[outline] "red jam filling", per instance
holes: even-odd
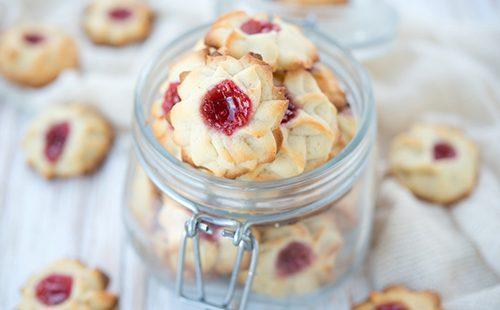
[[[280,25],[275,24],[265,21],[261,21],[253,19],[250,19],[244,23],[240,26],[240,29],[247,34],[251,35],[255,34],[266,33],[273,31],[279,31],[282,29],[278,26]]]
[[[301,242],[294,241],[289,244],[283,249],[279,253],[276,261],[276,265],[278,276],[284,277],[293,275],[303,270],[312,264],[314,258],[312,250],[308,245]]]
[[[380,305],[376,307],[376,310],[408,310],[408,308],[404,305],[400,303],[396,302],[390,302],[392,303],[388,303]]]
[[[200,111],[205,122],[209,126],[224,133],[229,136],[233,134],[235,130],[245,125],[249,122],[252,109],[251,99],[231,80],[223,80],[206,93],[202,100]]]
[[[27,33],[23,35],[23,40],[27,43],[31,45],[36,45],[42,43],[45,39],[46,38],[42,35],[35,33]]]
[[[456,157],[456,152],[453,146],[450,144],[446,142],[442,141],[435,144],[433,150],[434,159],[437,160],[447,159],[451,159]]]
[[[132,11],[126,8],[114,8],[108,12],[108,16],[112,19],[118,21],[123,21],[131,17],[132,13]]]
[[[60,274],[51,274],[40,281],[36,286],[36,296],[39,301],[47,306],[51,306],[60,304],[67,300],[71,294],[73,281],[71,277],[66,275]]]
[[[165,116],[169,113],[173,106],[181,100],[178,93],[178,87],[180,83],[181,82],[173,82],[171,83],[170,83],[168,88],[164,95],[162,106]]]
[[[287,92],[285,95],[285,96],[288,101],[288,106],[283,117],[281,121],[281,124],[285,124],[295,117],[297,113],[297,107]]]
[[[45,155],[48,160],[53,163],[57,161],[61,155],[70,130],[69,122],[61,122],[63,123],[58,123],[50,127],[45,136]]]

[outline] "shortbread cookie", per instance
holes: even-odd
[[[118,301],[116,296],[106,291],[108,283],[108,278],[99,270],[88,268],[78,261],[67,259],[63,259],[52,264],[41,272],[29,278],[22,290],[21,302],[17,309],[23,310],[46,309],[98,309],[107,310],[116,309]]]
[[[94,43],[106,45],[119,46],[142,41],[149,36],[153,24],[154,14],[152,10],[145,2],[134,0],[113,0],[107,1],[95,0],[86,8],[83,20],[83,27],[90,38]]]
[[[13,27],[0,34],[0,73],[8,79],[22,85],[34,87],[40,87],[45,85],[56,79],[63,70],[70,68],[74,68],[78,66],[78,58],[77,47],[73,39],[60,31],[54,28],[43,25],[29,24],[31,25],[22,25]]]
[[[316,80],[317,83],[321,90],[336,107],[337,109],[341,110],[347,106],[347,101],[346,96],[340,85],[338,80],[331,69],[330,69],[325,65],[320,63],[316,63],[311,70],[311,72]]]
[[[352,310],[442,310],[440,298],[438,294],[430,291],[413,291],[401,286],[391,286],[380,292],[372,292],[368,300],[360,304],[354,306]]]
[[[333,148],[331,153],[333,157],[339,154],[350,142],[356,134],[357,128],[356,119],[350,107],[347,104],[337,115],[337,119],[339,127],[340,133],[339,139],[336,142]]]
[[[250,54],[238,60],[230,56],[208,56],[206,65],[189,72],[177,88],[181,101],[175,104],[170,112],[170,120],[174,128],[174,140],[181,148],[183,160],[197,167],[204,168],[217,176],[233,178],[252,170],[259,164],[274,160],[279,146],[273,133],[278,128],[287,106],[283,90],[274,86],[271,68]]]
[[[280,148],[275,160],[270,163],[262,164],[252,171],[242,176],[241,179],[258,180],[274,180],[296,176],[319,166],[330,159],[332,149],[338,138],[339,134],[337,123],[337,111],[335,107],[321,91],[311,73],[303,68],[298,70],[290,71],[285,74],[283,83],[287,91],[288,108],[281,122],[280,129],[282,140]]]
[[[129,201],[130,207],[135,220],[146,230],[151,231],[155,226],[158,211],[162,203],[160,194],[157,188],[150,180],[146,173],[140,165],[137,165],[135,169]]]
[[[315,222],[318,218],[305,223],[301,223],[276,228],[272,227],[261,229],[261,235],[259,255],[259,261],[253,283],[253,291],[260,294],[276,297],[292,296],[306,294],[316,290],[332,278],[336,255],[341,243],[341,239],[333,221],[327,223]],[[246,278],[246,272],[240,276],[240,282],[244,282]]]
[[[96,169],[105,158],[111,146],[113,138],[113,130],[105,119],[93,108],[87,105],[73,103],[65,105],[57,105],[48,108],[34,119],[28,129],[23,144],[28,162],[36,170],[46,178],[76,176],[91,172]]]
[[[269,64],[274,70],[289,70],[301,68],[311,68],[314,63],[319,57],[316,48],[308,38],[306,38],[299,28],[283,21],[277,17],[270,19],[264,15],[249,16],[245,12],[237,11],[222,15],[212,26],[205,39],[205,43],[209,46],[219,48],[221,52],[239,58],[250,52],[259,54],[265,62]]]
[[[161,236],[157,236],[159,243],[156,243],[156,251],[162,258],[166,260],[172,270],[177,270],[177,261],[182,240],[185,233],[185,224],[192,214],[189,210],[179,204],[164,194],[164,204],[160,212],[159,218],[159,222],[163,232]],[[236,261],[237,251],[237,247],[233,245],[231,239],[221,236],[221,228],[211,224],[212,234],[199,232],[200,252],[203,272],[208,274],[215,272],[221,275],[229,275],[231,272]],[[190,239],[187,245],[185,259],[185,267],[189,273],[193,273],[195,266],[193,247],[193,243]],[[247,268],[249,261],[249,254],[245,253],[241,265],[242,269]]]
[[[478,151],[476,145],[461,132],[457,129],[446,126],[420,124],[414,126],[408,131],[397,136],[394,140],[391,147],[389,157],[392,172],[402,184],[409,188],[417,196],[434,203],[449,204],[455,202],[468,195],[475,186],[478,172]]]
[[[205,64],[208,51],[205,49],[199,49],[188,53],[184,55],[172,64],[169,68],[169,73],[167,79],[160,89],[160,98],[154,102],[151,111],[153,119],[152,128],[155,135],[158,140],[168,152],[177,158],[181,160],[181,149],[173,140],[173,127],[170,121],[170,111],[174,105],[181,100],[177,89],[180,83],[182,76],[186,75],[188,72]]]

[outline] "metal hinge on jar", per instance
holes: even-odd
[[[236,220],[212,217],[204,214],[196,213],[185,223],[185,234],[181,244],[181,248],[178,259],[178,265],[176,279],[176,295],[184,301],[196,306],[206,309],[229,309],[234,301],[236,286],[241,265],[245,252],[251,252],[251,258],[247,277],[243,289],[238,308],[245,309],[254,277],[258,259],[259,246],[257,240],[253,237],[250,229],[250,225],[244,225]],[[232,244],[238,248],[236,259],[230,278],[228,289],[222,302],[217,303],[206,298],[200,252],[199,231],[209,234],[215,233],[210,229],[210,224],[215,225],[222,228],[221,236],[232,239]],[[186,246],[189,239],[193,240],[193,250],[195,269],[195,278],[196,296],[187,296],[184,291],[184,284],[186,253]]]

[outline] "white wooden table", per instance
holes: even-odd
[[[121,309],[175,309],[179,307],[170,294],[147,274],[137,255],[126,241],[121,221],[122,192],[123,192],[131,140],[126,132],[119,133],[114,146],[108,159],[99,171],[93,175],[71,180],[47,181],[42,179],[26,166],[20,146],[23,131],[28,117],[20,113],[0,93],[0,309],[13,309],[19,300],[19,289],[29,275],[55,260],[64,257],[72,257],[82,259],[85,263],[104,269],[111,277],[110,290],[120,294]],[[493,18],[498,15],[492,15],[491,6],[498,8],[499,4],[487,0],[473,2],[465,0],[444,1],[440,2],[431,0],[414,2],[400,0],[392,1],[397,6],[429,18],[468,20],[480,18]]]

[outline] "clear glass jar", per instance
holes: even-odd
[[[370,82],[364,70],[349,54],[328,37],[312,29],[304,29],[308,37],[317,45],[322,62],[335,72],[346,94],[357,123],[357,133],[349,144],[333,159],[316,169],[289,179],[263,182],[232,180],[211,176],[180,161],[166,151],[155,138],[148,122],[150,109],[167,74],[168,64],[193,46],[208,29],[207,25],[186,33],[166,46],[142,73],[137,84],[133,130],[135,154],[131,160],[124,209],[124,220],[130,239],[151,272],[167,285],[175,289],[178,296],[196,305],[216,304],[233,307],[252,307],[293,305],[310,307],[326,301],[340,281],[350,274],[363,259],[370,235],[374,202],[374,179],[373,146],[376,132],[375,111]]]
[[[218,15],[237,9],[241,9],[251,13],[267,13],[271,15],[278,15],[294,23],[305,24],[316,27],[321,31],[337,40],[344,46],[352,50],[359,59],[365,59],[374,57],[384,52],[396,36],[396,28],[398,20],[397,12],[392,7],[382,0],[348,0],[344,2],[319,4],[304,4],[281,0],[219,0],[216,10]]]

